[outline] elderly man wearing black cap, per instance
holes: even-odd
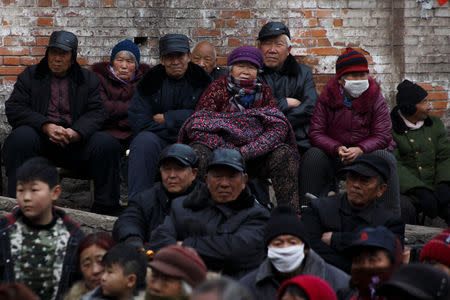
[[[91,72],[81,67],[76,61],[78,43],[77,38],[73,33],[65,31],[56,31],[51,34],[45,56],[37,65],[31,66],[20,74],[10,97],[6,102],[6,115],[13,130],[7,139],[3,151],[8,179],[8,196],[15,197],[16,193],[16,169],[28,158],[36,156],[45,156],[61,166],[75,168],[81,165],[87,169],[94,181],[95,186],[93,212],[115,215],[119,209],[119,171],[120,147],[115,143],[113,137],[103,132],[97,132],[104,121],[105,115],[104,106],[99,93],[100,80]]]
[[[344,249],[352,243],[358,231],[367,227],[384,226],[396,234],[399,240],[403,243],[405,226],[401,218],[378,204],[377,200],[386,190],[387,186],[386,182],[390,175],[390,167],[388,162],[375,154],[361,154],[349,165],[339,171],[346,174],[346,192],[329,197],[313,199],[310,206],[304,212],[302,216],[311,239],[311,247],[329,263],[349,273],[351,264],[350,259],[346,257]]]
[[[450,144],[445,126],[439,118],[429,114],[432,107],[427,98],[428,94],[422,87],[408,80],[405,80],[397,86],[397,104],[391,112],[392,128],[392,135],[397,145],[394,154],[398,162],[398,174],[400,185],[402,215],[406,223],[416,224],[417,220],[416,212],[423,212],[426,216],[433,218],[439,215],[450,225]]]
[[[159,40],[160,64],[150,69],[138,84],[134,95],[131,101],[128,112],[131,127],[135,136],[130,146],[128,182],[129,198],[131,198],[136,194],[153,186],[155,176],[158,166],[158,157],[164,147],[172,143],[176,142],[179,129],[184,122],[193,112],[199,98],[204,90],[209,84],[211,80],[208,74],[200,67],[190,62],[190,50],[188,37],[181,34],[167,34]]]
[[[118,218],[114,225],[113,232],[113,238],[119,242],[126,241],[142,248],[149,240],[151,231],[161,224],[169,212],[172,200],[178,197],[183,196],[202,188],[204,184],[196,178],[198,170],[198,158],[195,152],[190,146],[176,143],[168,146],[162,152],[159,159],[159,169],[161,176],[161,183],[157,183],[151,188],[139,193],[129,201],[128,206],[124,212]]]
[[[353,293],[348,287],[350,277],[344,272],[333,266],[328,264],[317,254],[310,247],[308,234],[300,218],[292,208],[285,206],[279,206],[272,211],[272,215],[265,227],[264,242],[267,249],[267,257],[258,268],[241,279],[241,283],[249,288],[252,292],[255,299],[275,299],[279,288],[283,281],[293,278],[299,275],[314,275],[328,282],[340,299],[348,299]]]
[[[308,136],[308,131],[311,117],[316,103],[317,95],[312,74],[309,68],[305,65],[298,63],[290,53],[291,48],[290,33],[288,27],[280,22],[269,22],[263,26],[258,35],[258,46],[264,57],[264,65],[262,73],[260,75],[261,79],[269,85],[271,89],[278,106],[287,117],[293,127],[298,147],[301,153],[310,147]]]
[[[264,257],[263,240],[263,234],[264,226],[269,217],[269,212],[259,204],[246,186],[248,177],[245,171],[245,163],[239,151],[228,149],[219,149],[214,151],[207,172],[205,188],[173,201],[170,213],[161,225],[151,233],[150,247],[156,250],[168,245],[180,244],[194,248],[203,259],[209,270],[219,271],[227,275],[238,277],[257,267]]]

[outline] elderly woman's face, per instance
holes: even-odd
[[[235,79],[244,80],[255,80],[257,77],[258,70],[256,66],[253,64],[249,62],[245,61],[240,61],[232,65],[231,74]]]
[[[80,268],[84,278],[86,287],[91,290],[95,288],[100,285],[102,276],[104,269],[102,262],[102,258],[106,253],[108,251],[94,244],[91,246],[83,250],[80,254]]]
[[[130,55],[125,52],[119,52],[115,57],[113,61],[113,66],[112,66],[115,73],[119,78],[125,81],[130,81],[136,69],[136,63],[134,59]]]

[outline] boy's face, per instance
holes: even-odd
[[[21,210],[26,217],[36,225],[45,225],[50,223],[53,217],[52,214],[52,210],[53,202],[57,200],[61,193],[61,186],[57,185],[51,189],[47,183],[39,180],[33,180],[28,182],[24,182],[18,181],[16,191],[18,204]]]
[[[117,297],[122,295],[133,291],[136,281],[136,275],[134,274],[125,275],[123,272],[123,268],[118,264],[112,264],[105,267],[105,271],[102,276],[101,283],[102,288],[104,296]]]

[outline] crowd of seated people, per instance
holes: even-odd
[[[8,196],[17,198],[18,204],[9,215],[0,217],[0,295],[2,299],[84,299],[364,299],[450,299],[450,232],[446,229],[425,245],[418,264],[404,263],[405,223],[421,223],[420,216],[440,217],[450,224],[450,145],[442,120],[431,115],[426,90],[408,80],[399,83],[395,107],[390,114],[379,84],[369,74],[368,63],[363,54],[349,47],[336,60],[336,73],[318,97],[311,71],[291,55],[290,30],[281,22],[269,22],[260,29],[255,46],[239,46],[228,55],[227,67],[217,67],[214,46],[207,42],[198,42],[192,54],[188,36],[168,33],[159,39],[159,64],[151,67],[142,62],[139,47],[129,40],[120,41],[112,48],[109,61],[95,63],[90,71],[77,64],[78,39],[68,31],[56,31],[51,34],[44,58],[21,73],[5,106],[7,118],[12,128],[2,150],[8,181]],[[94,201],[91,212],[118,216],[112,234],[96,233],[85,236],[77,223],[55,204],[62,192],[57,167],[82,168],[94,180]],[[128,207],[122,207],[119,200],[120,160],[128,148]],[[265,203],[267,181],[273,185],[272,203]],[[345,191],[339,189],[340,180],[345,181]]]

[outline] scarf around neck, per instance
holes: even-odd
[[[237,79],[228,74],[226,81],[227,85],[227,89],[232,95],[229,101],[234,105],[238,107],[240,111],[247,109],[252,107],[254,102],[262,98],[262,84],[257,82],[257,80],[243,80]],[[241,110],[239,106],[243,106],[244,109]]]

